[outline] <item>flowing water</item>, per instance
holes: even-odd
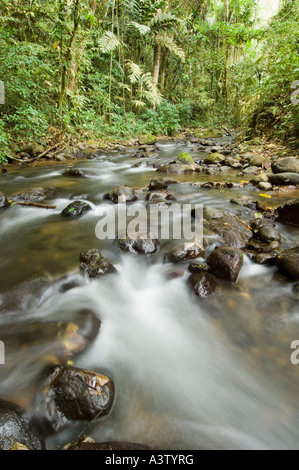
[[[96,422],[87,433],[99,442],[113,440],[137,442],[159,449],[299,449],[299,407],[298,403],[299,367],[291,363],[291,342],[299,338],[299,312],[298,297],[291,282],[285,280],[275,268],[255,264],[246,256],[237,285],[224,288],[221,295],[203,300],[194,297],[187,286],[187,263],[177,266],[164,262],[164,254],[174,242],[163,240],[159,252],[151,257],[122,254],[113,240],[99,241],[96,236],[97,210],[103,202],[103,195],[119,184],[144,188],[156,174],[155,169],[144,167],[132,168],[137,161],[130,153],[109,152],[91,160],[76,161],[74,166],[84,170],[86,178],[62,177],[66,163],[43,163],[38,167],[12,168],[1,177],[1,190],[11,197],[35,187],[58,187],[59,191],[50,203],[58,207],[54,210],[14,205],[0,215],[0,275],[0,308],[4,305],[5,293],[33,276],[49,276],[52,281],[41,297],[26,289],[20,303],[0,317],[0,339],[7,323],[32,319],[40,321],[33,340],[25,347],[6,348],[6,365],[0,365],[0,397],[30,407],[44,364],[43,359],[51,348],[43,339],[41,324],[64,317],[70,320],[79,308],[88,308],[98,316],[102,323],[99,334],[91,346],[74,360],[75,366],[107,373],[115,381],[116,397],[110,414]],[[198,174],[175,176],[179,183],[170,186],[169,191],[182,203],[199,203],[236,212],[245,220],[250,220],[255,212],[229,203],[231,198],[244,194],[262,200],[256,189],[200,189],[195,183],[206,180],[240,181],[236,171],[221,177]],[[79,268],[78,254],[91,248],[97,248],[117,267],[117,272],[98,279],[86,280]],[[93,209],[80,218],[64,219],[59,215],[73,197],[84,197]],[[156,161],[169,161],[186,150],[196,157],[195,147],[187,147],[182,143],[163,143]],[[46,440],[48,449],[59,448],[76,437],[84,427],[82,423]],[[282,235],[282,247],[293,247],[299,243],[299,230],[287,225],[276,224]],[[283,192],[273,199],[274,204],[283,201],[287,196]],[[66,290],[60,287],[69,280],[75,287]],[[175,268],[177,276],[168,276]]]

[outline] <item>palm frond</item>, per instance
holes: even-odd
[[[133,26],[136,30],[137,29],[140,34],[143,35],[147,34],[150,30],[151,28],[147,25],[141,24],[137,22],[133,21],[130,21],[129,24],[129,26]]]
[[[126,64],[126,66],[130,73],[129,78],[131,83],[137,83],[139,80],[143,73],[140,66],[130,60],[128,60]]]
[[[119,47],[122,46],[122,43],[112,31],[106,31],[103,36],[99,38],[99,46],[102,53],[110,53],[112,52]]]

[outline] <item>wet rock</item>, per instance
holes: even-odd
[[[216,278],[211,274],[204,271],[198,273],[194,273],[188,278],[188,282],[191,286],[195,295],[202,299],[216,294],[220,286]]]
[[[213,153],[204,158],[204,164],[209,165],[214,164],[221,163],[225,162],[225,158],[226,159],[224,155],[217,152],[215,153]]]
[[[250,181],[251,184],[258,185],[258,184],[263,182],[264,183],[269,181],[269,177],[265,172],[261,172],[260,174],[254,176]]]
[[[13,200],[17,202],[22,202],[26,201],[31,202],[41,202],[48,199],[52,199],[56,194],[58,190],[58,188],[52,187],[45,188],[37,187],[39,188],[34,188],[30,190],[27,192],[21,193],[13,197]]]
[[[169,262],[176,263],[183,262],[187,260],[193,259],[204,255],[205,251],[203,247],[198,243],[190,242],[192,243],[186,243],[175,248],[171,251],[166,253],[165,256],[165,260]]]
[[[238,196],[240,197],[230,199],[232,200],[229,201],[234,204],[239,205],[250,208],[251,209],[256,210],[257,206],[257,202],[252,199],[251,197],[245,196]]]
[[[254,166],[250,166],[244,169],[243,170],[243,175],[252,175],[257,173],[260,169],[260,167]]]
[[[207,221],[203,224],[205,229],[214,233],[218,236],[224,245],[242,249],[246,247],[251,239],[253,235],[250,229],[240,220],[238,218],[227,215],[227,216]]]
[[[86,211],[90,211],[91,210],[91,206],[87,203],[83,201],[74,201],[64,208],[62,212],[61,211],[61,216],[66,217],[70,217],[68,218],[82,216]]]
[[[257,264],[264,265],[273,265],[278,255],[278,251],[272,251],[274,252],[270,252],[266,253],[266,252],[254,254],[252,258]]]
[[[0,191],[0,210],[2,210],[7,209],[10,205],[9,201],[8,201],[7,197],[4,193]]]
[[[296,225],[299,225],[299,199],[295,199],[287,202],[279,207],[277,210],[278,216],[279,219]]]
[[[258,184],[258,189],[262,190],[263,191],[268,191],[272,190],[272,184],[268,182],[261,182],[259,183]]]
[[[164,180],[160,179],[161,180],[156,179],[152,179],[150,182],[149,187],[148,186],[149,191],[155,191],[160,190],[167,189],[168,185]]]
[[[45,444],[42,438],[39,434],[33,421],[25,410],[14,404],[0,399],[0,450],[11,450],[15,443],[18,443],[24,446],[29,450],[45,450]]]
[[[288,277],[293,280],[299,280],[299,246],[292,249],[282,252],[277,256],[276,261],[276,265],[280,271]]]
[[[249,225],[255,233],[263,226],[264,226],[264,222],[262,218],[259,217],[254,219],[249,222]]]
[[[188,265],[188,271],[191,273],[198,273],[203,271],[207,271],[209,270],[208,266],[204,264],[200,264],[193,262]]]
[[[138,194],[136,189],[125,186],[120,186],[114,189],[113,189],[104,195],[104,199],[112,201],[113,203],[126,202],[133,202],[137,200],[138,198]]]
[[[266,160],[263,156],[256,154],[250,160],[249,165],[255,167],[262,167],[266,161]]]
[[[257,237],[259,238],[263,241],[267,243],[271,243],[272,241],[276,241],[280,242],[281,240],[281,236],[279,232],[272,226],[267,225],[260,228],[259,229],[257,233]]]
[[[193,165],[195,164],[194,160],[188,152],[186,152],[179,154],[176,161],[178,162],[176,163],[183,164]]]
[[[299,173],[299,159],[294,157],[288,157],[284,158],[281,158],[277,160],[278,161],[272,163],[272,169],[273,173],[277,174],[282,173]]]
[[[157,251],[159,247],[159,243],[157,239],[152,237],[150,233],[144,233],[135,238],[127,237],[126,239],[122,239],[118,241],[118,245],[121,250],[127,253],[136,254],[153,255]]]
[[[223,210],[211,207],[204,207],[203,210],[203,218],[207,220],[220,218],[225,216],[225,211]],[[195,211],[192,211],[192,215],[195,216]]]
[[[70,167],[71,168],[67,168],[63,173],[62,176],[82,178],[83,177],[85,177],[84,171],[78,168],[74,168]]]
[[[90,278],[94,278],[99,277],[103,275],[116,272],[116,270],[112,263],[109,262],[102,254],[99,250],[95,249],[91,249],[86,252],[79,255],[81,271],[82,269]]]
[[[282,173],[274,174],[269,176],[270,182],[274,185],[279,185],[277,186],[286,185],[298,185],[299,183],[299,175],[298,173],[290,172],[284,172],[286,173]]]
[[[55,366],[47,378],[43,386],[42,392],[36,404],[35,412],[45,433],[53,433],[61,431],[66,427],[77,421],[89,421],[108,414],[113,404],[115,392],[114,383],[110,378],[98,372],[72,367]]]
[[[207,260],[209,267],[211,272],[216,278],[231,282],[233,283],[237,281],[240,271],[243,265],[243,253],[240,249],[231,247],[218,247],[211,253]]]
[[[172,163],[174,164],[168,164],[164,166],[160,166],[157,170],[158,172],[174,174],[178,174],[193,173],[194,169],[195,170],[195,166],[194,168],[190,165],[186,164],[178,164]]]

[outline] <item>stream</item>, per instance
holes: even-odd
[[[114,240],[99,240],[96,236],[97,212],[107,192],[119,185],[142,188],[148,186],[151,179],[166,176],[150,166],[133,166],[139,162],[167,163],[183,152],[189,152],[195,160],[200,157],[197,146],[183,142],[160,142],[158,157],[134,158],[132,150],[102,152],[92,159],[73,161],[72,165],[83,170],[85,178],[61,176],[70,162],[42,162],[36,167],[13,167],[1,177],[1,190],[10,197],[37,187],[55,187],[59,190],[50,201],[57,209],[26,207],[15,204],[0,214],[0,309],[4,302],[5,294],[32,277],[52,279],[41,296],[30,290],[24,292],[20,302],[0,316],[0,336],[7,323],[35,319],[39,326],[30,342],[21,348],[18,341],[11,341],[5,351],[5,365],[0,365],[0,397],[29,409],[51,346],[43,337],[42,323],[59,320],[61,316],[70,319],[79,309],[90,309],[102,322],[99,334],[89,347],[74,359],[73,365],[105,373],[114,379],[116,393],[113,408],[108,415],[96,421],[87,433],[97,442],[116,441],[137,442],[155,449],[299,449],[299,406],[298,402],[299,366],[291,363],[291,343],[299,338],[299,303],[291,282],[285,279],[274,266],[255,264],[246,254],[237,284],[223,287],[222,295],[200,300],[193,295],[187,283],[189,261],[175,265],[165,261],[164,255],[174,244],[174,240],[162,240],[160,248],[152,257],[122,253]],[[266,202],[254,186],[214,189],[201,188],[196,184],[205,181],[240,182],[243,178],[234,170],[227,173],[208,176],[200,173],[169,176],[178,181],[167,189],[182,204],[200,204],[236,213],[247,223],[254,217],[255,211],[230,203],[231,198],[245,195]],[[80,271],[79,254],[92,248],[98,248],[116,268],[116,273],[90,280]],[[46,439],[47,449],[59,449],[76,438],[84,426],[81,422]],[[79,218],[64,218],[59,214],[74,198],[87,201],[92,209]],[[291,248],[299,244],[298,228],[277,222],[276,227],[282,236],[282,248]],[[280,203],[291,196],[282,192],[271,198],[271,205]],[[70,289],[61,288],[68,283],[72,284]],[[176,268],[178,275],[168,276]]]

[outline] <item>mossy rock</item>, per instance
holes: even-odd
[[[225,160],[225,156],[217,152],[209,155],[204,159],[204,163],[208,165],[211,164],[223,163]]]
[[[183,152],[185,153],[181,153],[177,158],[177,163],[188,164],[192,165],[195,164],[194,160],[188,152]]]
[[[157,139],[156,136],[155,136],[151,134],[144,134],[146,135],[141,135],[138,139],[140,145],[150,145],[156,143]]]

